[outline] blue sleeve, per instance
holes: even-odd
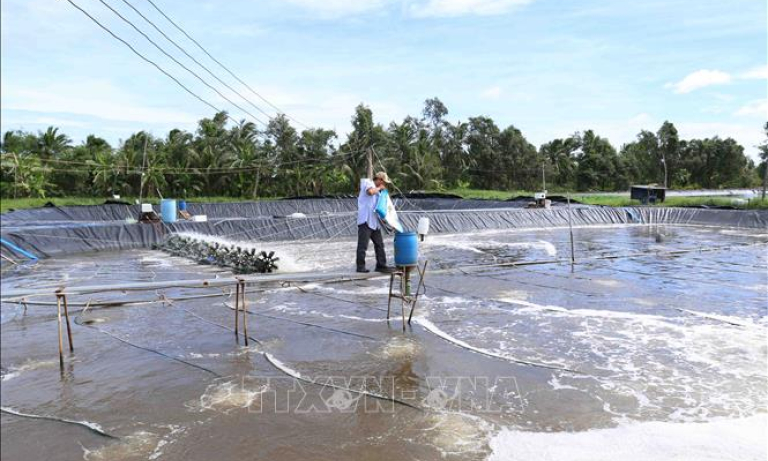
[[[385,189],[380,192],[379,195],[375,210],[379,217],[383,219],[386,217],[388,197],[388,191]]]

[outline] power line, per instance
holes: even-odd
[[[309,129],[310,127],[291,116],[257,92],[249,85],[232,72],[232,71],[213,56],[198,42],[176,23],[151,0],[147,0],[155,9],[177,29],[196,45],[199,48],[211,59],[226,71],[234,78],[259,98],[277,111],[303,127]]]
[[[199,61],[165,33],[153,22],[148,18],[132,4],[127,0],[120,0],[128,6],[148,23],[167,40],[204,70],[211,76],[226,87],[270,119],[273,117],[229,85],[215,74],[207,67]]]
[[[218,113],[223,111],[212,104],[195,93],[153,61],[149,59],[140,53],[131,45],[126,41],[118,36],[83,9],[72,0],[65,0],[69,3],[115,39],[122,43],[141,59],[154,67],[176,83],[179,86],[195,98]]]
[[[101,3],[140,34],[166,56],[195,77],[206,86],[215,92],[221,97],[240,110],[252,117],[253,119],[266,126],[267,124],[247,110],[231,100],[217,89],[210,84],[196,73],[190,69],[167,52],[134,24],[129,20],[123,16],[104,0],[98,0]]]

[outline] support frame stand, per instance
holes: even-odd
[[[387,322],[389,322],[391,315],[392,298],[401,300],[402,329],[406,332],[406,307],[410,308],[407,320],[409,326],[419,297],[422,293],[422,288],[425,287],[424,282],[428,261],[425,261],[423,266],[419,267],[418,264],[410,266],[397,266],[396,270],[390,275],[389,291],[388,295]],[[411,275],[415,270],[419,275],[419,282],[415,293],[411,293]],[[396,285],[394,280],[399,277],[399,291],[395,291]]]

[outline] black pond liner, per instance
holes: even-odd
[[[191,232],[220,237],[234,241],[304,241],[352,238],[356,235],[356,198],[306,198],[283,200],[230,203],[189,203],[187,209],[193,215],[206,214],[208,222],[178,221],[174,223],[141,224],[125,220],[139,218],[139,205],[106,204],[102,205],[47,207],[3,213],[0,229],[3,239],[40,257],[96,251],[110,251],[152,247],[170,233]],[[594,226],[640,224],[690,225],[756,229],[768,229],[768,210],[732,210],[705,208],[627,207],[597,207],[574,204],[569,207],[559,204],[549,209],[525,209],[529,199],[515,201],[483,200],[467,200],[441,196],[425,198],[394,198],[405,229],[415,229],[420,218],[429,217],[431,234],[461,233],[488,230],[568,227],[570,219],[573,226]],[[302,213],[303,217],[290,217],[295,213]]]

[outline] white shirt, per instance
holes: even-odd
[[[368,194],[368,189],[376,187],[373,181],[367,178],[362,178],[360,184],[360,190],[358,198],[358,216],[357,223],[358,225],[367,224],[370,229],[375,230],[379,229],[379,221],[375,210],[380,194],[378,192],[373,195]]]

